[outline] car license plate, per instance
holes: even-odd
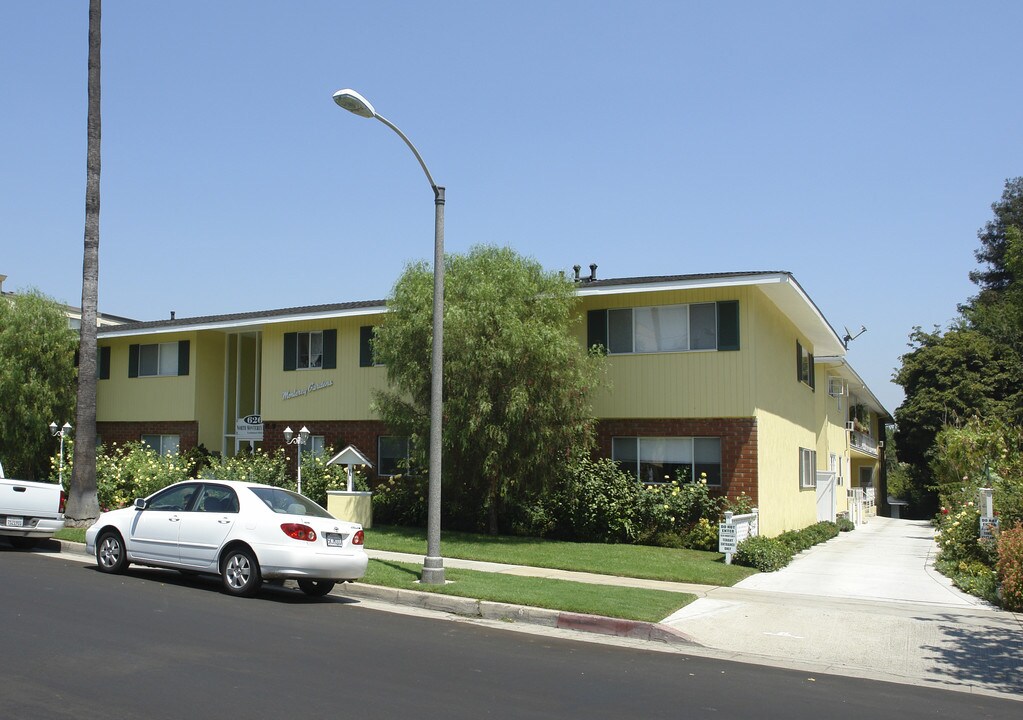
[[[326,543],[327,547],[340,547],[343,545],[344,535],[333,533],[325,533]]]
[[[6,526],[11,527],[24,527],[24,521],[22,517],[14,517],[8,516],[6,519]]]

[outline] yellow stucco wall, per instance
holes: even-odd
[[[263,330],[262,411],[264,418],[300,418],[305,421],[328,420],[354,420],[377,419],[377,415],[370,410],[373,390],[386,389],[386,367],[359,367],[360,326],[378,324],[382,315],[297,322],[268,326]],[[322,331],[328,329],[337,329],[337,369],[283,371],[284,334],[291,332]],[[305,392],[286,399],[284,393]]]
[[[760,521],[763,534],[775,535],[786,530],[801,528],[816,522],[816,490],[800,488],[799,469],[799,448],[817,449],[817,426],[815,414],[816,392],[797,378],[795,356],[797,340],[812,353],[813,349],[805,337],[800,336],[796,327],[767,297],[762,297],[754,306],[755,314],[752,320],[756,398],[759,441],[758,460]]]
[[[595,393],[593,404],[596,417],[619,418],[663,418],[752,417],[754,413],[753,375],[755,353],[750,332],[753,303],[761,297],[758,291],[747,287],[592,296],[583,298],[578,308],[584,322],[578,323],[576,330],[580,345],[586,345],[586,313],[591,310],[739,300],[740,351],[702,351],[609,355],[606,361],[608,386]]]
[[[190,421],[196,419],[196,332],[180,333],[167,333],[136,338],[119,338],[101,339],[99,345],[111,347],[110,366],[110,378],[97,381],[97,421]],[[188,375],[128,378],[129,345],[170,342],[190,340],[190,370]]]
[[[193,372],[196,380],[195,405],[195,416],[198,422],[198,441],[212,451],[220,451],[222,443],[224,419],[224,374],[222,370],[224,363],[226,337],[222,332],[204,331],[197,333],[191,350],[193,355]]]

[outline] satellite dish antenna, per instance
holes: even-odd
[[[851,333],[847,327],[844,328],[846,333],[842,340],[844,346],[847,351],[848,347],[850,341],[854,340],[864,333],[868,329],[862,324],[860,329],[855,335]]]

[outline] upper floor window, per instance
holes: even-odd
[[[797,379],[812,388],[815,388],[814,356],[797,341],[796,346]]]
[[[133,344],[129,346],[129,377],[147,377],[189,375],[189,358],[190,344],[188,340],[179,341],[150,344]]]
[[[588,346],[601,345],[609,354],[626,354],[680,352],[703,350],[739,350],[739,317],[737,300],[673,305],[595,310],[588,313]]]
[[[284,333],[284,361],[283,365],[285,371],[305,369],[336,369],[337,337],[337,332],[334,328],[321,331],[298,332]]]

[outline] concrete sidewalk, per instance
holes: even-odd
[[[692,593],[700,598],[659,624],[676,632],[651,635],[695,654],[804,670],[809,673],[829,673],[993,694],[1009,694],[1023,700],[1023,616],[1000,610],[957,589],[932,566],[936,549],[930,522],[871,517],[869,523],[800,554],[782,571],[754,575],[731,588],[618,577],[445,558],[445,567]],[[369,550],[372,557],[420,564],[422,556]],[[603,627],[598,620],[585,630],[624,635],[610,620]],[[339,587],[339,594],[357,594],[366,586]]]

